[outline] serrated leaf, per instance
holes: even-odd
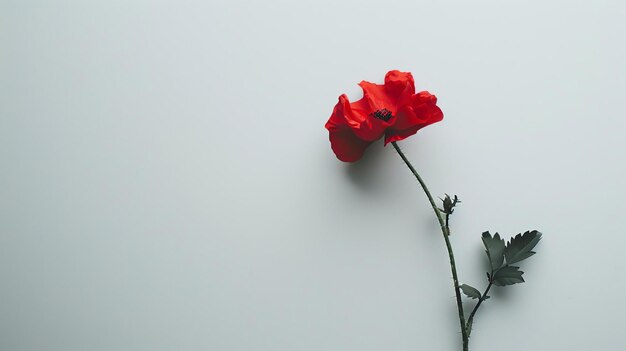
[[[519,267],[511,266],[505,266],[500,269],[494,274],[493,279],[493,284],[497,286],[503,286],[512,285],[518,283],[523,283],[524,281],[521,275],[525,272],[519,270]]]
[[[504,240],[500,238],[499,234],[497,233],[492,237],[488,231],[482,234],[482,240],[485,247],[487,255],[489,259],[491,267],[493,271],[501,267],[504,261],[504,256],[505,244]]]
[[[507,264],[519,262],[535,254],[535,252],[531,251],[537,244],[541,238],[542,234],[535,230],[531,231],[527,231],[523,234],[519,234],[511,238],[507,244],[505,250],[505,255]]]
[[[480,291],[473,287],[466,284],[462,284],[460,287],[464,294],[469,297],[473,299],[477,299],[481,297],[481,295]]]

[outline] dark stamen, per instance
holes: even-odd
[[[387,121],[393,117],[392,112],[386,109],[381,109],[374,112],[369,115],[369,116],[374,118],[382,120],[386,122]]]

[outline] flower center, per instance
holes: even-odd
[[[374,118],[382,120],[386,122],[387,121],[393,117],[393,115],[390,110],[384,109],[380,109],[375,112],[371,113],[369,116]]]

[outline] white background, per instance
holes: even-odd
[[[340,93],[359,99],[359,80],[380,82],[390,68],[413,72],[418,89],[436,93],[446,118],[400,143],[436,195],[458,194],[463,202],[451,220],[461,282],[484,287],[486,261],[479,235],[486,230],[509,236],[531,228],[545,233],[536,255],[522,264],[527,283],[495,290],[476,317],[471,350],[624,350],[625,191],[626,5],[623,1],[392,1],[377,3],[370,1],[0,1],[0,350],[214,350],[218,351],[309,350],[461,350],[452,283],[443,241],[426,198],[393,149],[375,143],[360,162],[349,166],[334,159],[324,126]]]

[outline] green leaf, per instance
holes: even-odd
[[[535,252],[531,251],[537,244],[541,238],[542,234],[535,230],[531,231],[527,231],[523,234],[519,234],[514,237],[512,237],[506,246],[505,253],[506,260],[507,264],[519,262],[535,254]]]
[[[500,238],[499,234],[497,233],[492,237],[488,231],[482,234],[482,240],[486,249],[486,252],[489,259],[492,271],[494,271],[501,267],[504,261],[504,256],[505,244],[504,240]]]
[[[460,287],[464,294],[473,299],[477,299],[481,297],[481,295],[480,291],[473,287],[465,284],[462,284]]]
[[[505,266],[500,269],[494,274],[493,279],[493,284],[497,286],[503,286],[512,285],[518,283],[523,283],[524,281],[521,275],[525,272],[519,270],[519,267],[511,266]]]

